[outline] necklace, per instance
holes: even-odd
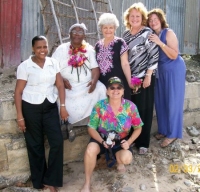
[[[133,32],[133,28],[132,27],[130,31],[132,35],[135,35],[143,29],[143,26],[142,26],[135,32]]]

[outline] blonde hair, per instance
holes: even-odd
[[[98,25],[98,29],[101,31],[102,26],[105,25],[113,25],[115,28],[116,30],[119,26],[119,22],[115,14],[109,13],[103,13],[99,18]]]
[[[168,25],[165,14],[163,10],[159,8],[154,8],[156,9],[153,9],[150,11],[148,13],[147,25],[149,26],[149,21],[150,17],[154,14],[157,15],[157,16],[160,21],[162,30],[164,28],[168,28],[169,27],[169,23]]]
[[[137,3],[135,3],[130,6],[124,13],[124,24],[127,29],[131,29],[131,24],[130,26],[129,20],[130,12],[134,9],[135,9],[141,13],[142,17],[142,25],[146,26],[147,24],[147,13],[148,13],[146,8],[143,3],[139,2]]]

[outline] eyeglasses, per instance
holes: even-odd
[[[121,90],[123,87],[120,86],[116,87],[111,86],[110,89],[111,90]]]
[[[83,31],[79,31],[73,30],[70,32],[74,35],[77,35],[75,34],[79,35],[83,35],[85,33]]]
[[[149,19],[149,23],[153,23],[154,21],[154,23],[160,21],[158,18],[153,18],[155,19]]]

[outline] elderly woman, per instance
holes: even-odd
[[[123,98],[124,92],[124,85],[121,79],[117,77],[113,77],[108,80],[107,85],[107,97],[109,98],[100,101],[96,104],[92,111],[88,125],[88,132],[91,138],[86,150],[84,159],[85,171],[85,183],[81,191],[82,192],[90,192],[91,179],[92,173],[95,167],[97,156],[98,154],[102,154],[111,150],[111,151],[117,162],[117,167],[118,171],[125,171],[125,165],[130,164],[132,160],[132,154],[130,148],[130,146],[135,140],[139,135],[141,131],[141,127],[143,124],[140,118],[137,108],[134,103],[130,101]],[[114,143],[111,138],[111,142],[108,138],[109,133],[113,131],[120,137]],[[134,131],[130,134],[131,126],[134,126]]]
[[[130,100],[131,98],[131,92],[129,87],[132,87],[131,82],[131,77],[130,66],[128,62],[128,47],[123,39],[115,36],[115,32],[119,25],[119,23],[115,15],[111,13],[105,13],[100,16],[98,23],[99,30],[101,31],[103,35],[103,39],[99,40],[96,44],[95,47],[96,53],[96,57],[100,70],[100,75],[99,80],[105,85],[110,77],[115,76],[119,77],[124,83],[124,98]]]
[[[37,189],[41,189],[45,187],[49,188],[50,192],[57,192],[56,187],[61,187],[63,183],[63,140],[60,126],[60,122],[56,100],[57,96],[54,92],[54,87],[56,86],[58,90],[61,105],[59,106],[60,110],[61,119],[66,120],[68,116],[67,110],[63,107],[65,100],[65,94],[63,81],[59,71],[58,62],[54,59],[47,57],[48,51],[48,44],[47,39],[43,36],[37,36],[32,39],[32,47],[34,55],[31,55],[30,58],[21,63],[18,67],[17,72],[17,79],[15,91],[15,104],[17,112],[17,121],[19,129],[23,131],[25,138],[28,154],[33,187]],[[47,137],[50,148],[48,160],[48,166],[46,162],[44,144],[44,133]]]
[[[70,42],[61,44],[56,50],[53,54],[52,57],[59,61],[60,67],[61,75],[65,81],[67,90],[65,89],[66,94],[65,105],[67,110],[69,114],[68,122],[71,124],[82,125],[88,123],[87,118],[91,113],[92,109],[96,102],[102,99],[106,98],[106,89],[104,85],[98,80],[99,76],[99,68],[95,56],[95,51],[93,47],[88,43],[84,41],[86,31],[86,27],[83,23],[78,25],[78,23],[71,26],[69,30],[70,38]]]
[[[173,30],[169,29],[163,10],[159,9],[152,9],[148,14],[148,23],[150,27],[154,30],[156,34],[150,35],[149,39],[154,42],[159,46],[159,51],[158,74],[158,78],[156,78],[155,91],[155,103],[158,125],[158,134],[154,136],[158,139],[158,140],[164,138],[163,142],[161,143],[161,147],[165,147],[167,146],[178,138],[182,138],[183,118],[184,95],[185,93],[185,77],[186,69],[184,61],[180,55],[179,56],[178,42],[177,38]]]
[[[150,141],[150,133],[152,122],[153,115],[154,97],[154,85],[155,77],[154,72],[157,67],[158,57],[158,48],[155,43],[149,41],[148,36],[153,32],[150,28],[146,27],[147,13],[147,9],[141,2],[132,4],[125,12],[124,15],[124,23],[127,29],[124,33],[123,37],[129,48],[128,56],[131,69],[131,73],[132,77],[140,78],[143,82],[140,92],[132,95],[131,99],[136,105],[138,107],[139,113],[144,124],[142,128],[142,132],[138,138],[135,143],[137,148],[139,149],[139,154],[145,154],[148,149]]]

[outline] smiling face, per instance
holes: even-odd
[[[32,50],[34,53],[36,58],[41,59],[45,59],[46,55],[47,57],[48,51],[48,44],[46,40],[37,40],[36,42],[35,40],[33,47],[32,46]]]
[[[71,31],[70,33],[70,37],[72,46],[76,47],[80,47],[82,44],[82,42],[85,37],[84,30],[82,28],[78,27],[74,27]]]
[[[110,85],[107,89],[107,94],[110,100],[111,99],[121,99],[124,94],[124,88],[119,84],[118,83]]]
[[[138,28],[142,26],[142,14],[138,11],[136,9],[132,9],[129,15],[129,22],[132,28]]]
[[[103,25],[101,29],[102,33],[105,39],[106,38],[114,38],[115,32],[116,29],[114,25]]]
[[[150,27],[151,28],[155,31],[160,31],[161,29],[161,23],[157,15],[155,14],[153,14],[149,16],[148,23]]]

